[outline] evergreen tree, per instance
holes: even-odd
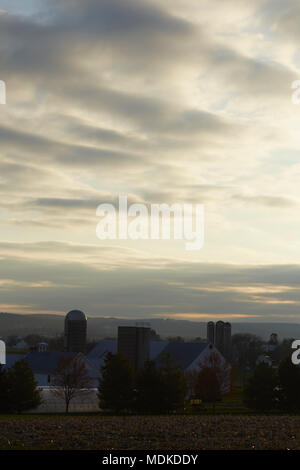
[[[34,378],[33,372],[25,360],[21,360],[16,362],[12,368],[8,370],[8,379],[10,391],[10,399],[11,407],[15,412],[20,413],[37,407],[41,402],[40,392],[37,389],[37,384]]]
[[[160,413],[164,412],[164,400],[161,399],[164,395],[164,378],[161,370],[156,367],[154,361],[150,361],[145,365],[144,369],[139,372],[137,376],[137,382],[136,386],[137,390],[136,405],[136,409],[138,412],[153,413]]]
[[[98,395],[100,408],[113,411],[119,413],[125,410],[131,410],[133,406],[135,391],[135,375],[134,370],[129,361],[119,354],[115,354],[108,353],[106,356],[104,365],[101,369],[102,376],[99,380]]]
[[[280,407],[287,410],[296,411],[300,409],[299,397],[300,395],[300,370],[299,366],[293,364],[290,357],[288,357],[280,363],[279,369],[278,374],[279,372]]]
[[[163,387],[163,391],[161,399],[162,404],[162,408],[166,413],[182,409],[184,409],[186,395],[188,389],[187,384],[187,380],[183,370],[172,358],[168,353],[160,360],[160,370],[162,375]]]
[[[276,404],[276,399],[277,395],[276,388],[278,385],[278,378],[276,373],[273,368],[265,363],[260,363],[255,369],[253,375],[249,380],[247,385],[245,389],[245,402],[248,407],[256,410],[262,412],[271,410]]]

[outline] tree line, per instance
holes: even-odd
[[[143,413],[156,414],[178,412],[184,412],[187,400],[192,398],[213,404],[213,408],[223,395],[230,391],[230,369],[227,363],[221,363],[217,355],[211,354],[195,371],[187,373],[167,354],[158,362],[148,361],[142,370],[136,372],[129,361],[121,355],[107,353],[99,380],[98,391],[99,409],[116,414],[125,413]],[[300,413],[300,367],[293,364],[289,355],[277,368],[261,362],[255,367],[244,388],[244,401],[247,408],[261,412],[279,411]],[[41,404],[41,397],[33,372],[25,360],[20,360],[7,370],[0,366],[0,413],[21,413],[35,408]],[[68,413],[70,403],[75,397],[91,391],[91,379],[83,361],[78,355],[73,357],[61,357],[57,368],[53,375],[51,391],[64,401]]]
[[[185,373],[182,367],[169,355],[163,356],[159,363],[151,361],[147,362],[142,370],[136,371],[128,360],[120,354],[114,354],[108,353],[101,369],[98,388],[99,409],[114,413],[147,413],[152,414],[178,412],[184,412],[187,396],[215,403],[222,395],[225,383],[229,380],[227,365],[220,364],[218,356],[213,353],[199,367],[198,371]],[[17,361],[10,369],[0,368],[0,413],[19,413],[36,408],[41,402],[41,396],[33,372],[25,360]],[[50,391],[65,402],[65,411],[68,412],[70,404],[74,398],[91,392],[92,382],[83,360],[79,355],[59,358],[57,369],[53,372]]]
[[[101,409],[110,411],[116,413],[126,412],[155,413],[167,413],[184,409],[185,398],[187,393],[187,383],[185,375],[182,368],[175,363],[169,355],[165,355],[158,367],[153,361],[148,361],[142,371],[136,372],[128,360],[120,354],[114,354],[108,353],[103,367],[98,389],[99,405]]]

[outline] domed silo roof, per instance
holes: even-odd
[[[87,321],[86,315],[81,311],[79,310],[72,310],[67,314],[65,319],[68,321]]]

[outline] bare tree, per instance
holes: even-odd
[[[62,355],[59,359],[57,368],[54,372],[53,377],[53,386],[51,390],[54,394],[65,401],[66,409],[66,413],[68,413],[70,403],[75,397],[83,394],[90,393],[92,383],[83,359],[78,355],[66,357]]]

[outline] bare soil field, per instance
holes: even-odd
[[[219,416],[133,416],[121,417],[99,416],[11,416],[0,416],[0,449],[66,449],[130,450],[183,450],[228,449],[295,449],[300,448],[300,417],[296,416]]]

